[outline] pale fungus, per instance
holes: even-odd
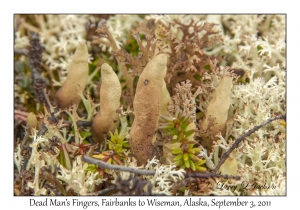
[[[100,90],[100,110],[95,117],[93,121],[92,128],[92,137],[95,142],[102,144],[105,139],[105,135],[108,135],[109,131],[114,132],[119,126],[119,117],[117,111],[120,106],[121,89],[121,85],[117,76],[113,70],[111,66],[106,63],[104,63],[101,68],[101,78],[102,82]]]
[[[147,160],[151,159],[155,156],[158,157],[157,149],[155,145],[156,137],[156,133],[158,125],[160,114],[162,102],[162,90],[164,83],[164,77],[166,73],[167,67],[167,55],[159,54],[152,59],[147,65],[143,71],[139,79],[137,86],[135,98],[133,103],[135,118],[131,129],[130,136],[130,141],[131,149],[134,155],[137,159],[139,164],[146,164]]]
[[[62,86],[57,92],[55,96],[56,102],[57,102],[59,107],[63,109],[68,107],[74,104],[79,104],[81,100],[80,93],[82,93],[86,85],[88,77],[88,73],[89,69],[88,64],[88,51],[87,47],[85,43],[81,42],[78,46],[73,56],[72,61],[68,69],[68,74],[66,79]]]

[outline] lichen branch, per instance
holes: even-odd
[[[14,49],[14,53],[16,54],[28,56],[28,50],[25,48],[21,48],[19,49]]]

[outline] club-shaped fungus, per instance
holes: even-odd
[[[105,135],[108,135],[109,131],[114,132],[119,126],[119,117],[116,111],[120,108],[121,86],[118,77],[113,70],[111,66],[106,63],[104,63],[101,68],[101,79],[102,81],[100,91],[100,110],[95,117],[93,121],[92,128],[92,137],[95,142],[102,144],[105,139]]]
[[[59,107],[63,109],[67,108],[73,104],[79,104],[81,100],[80,93],[82,93],[86,85],[88,77],[88,73],[89,69],[88,64],[88,50],[86,44],[82,42],[80,42],[74,54],[70,65],[68,69],[68,73],[67,77],[65,81],[61,87],[57,92],[55,96],[56,102],[57,102]]]
[[[131,128],[130,137],[130,141],[131,149],[134,155],[138,161],[138,164],[142,165],[147,163],[147,160],[152,159],[155,155],[158,159],[158,154],[157,149],[155,145],[156,135],[161,108],[162,102],[162,89],[164,82],[164,78],[166,74],[167,66],[167,56],[163,54],[159,54],[152,59],[147,65],[140,76],[137,86],[135,98],[133,104],[135,117]]]

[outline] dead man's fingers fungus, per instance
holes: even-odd
[[[169,93],[167,89],[165,81],[163,81],[162,94],[162,98],[161,111],[161,115],[169,116],[168,115],[169,113],[167,109],[168,106],[171,102],[171,98]]]
[[[30,128],[33,128],[37,129],[38,125],[38,121],[35,114],[32,112],[30,112],[27,117],[27,123]]]
[[[206,116],[201,126],[201,129],[206,130],[208,129],[209,122],[209,118],[215,118],[215,122],[214,120],[215,125],[213,127],[214,129],[219,130],[224,134],[225,134],[227,118],[228,118],[228,111],[230,107],[230,102],[231,90],[233,86],[233,78],[229,76],[225,76],[215,91],[215,95],[214,96],[209,103],[209,104],[206,111]],[[204,136],[202,142],[201,141],[202,146],[210,151],[213,143],[213,140]]]
[[[156,135],[161,108],[162,102],[162,88],[164,84],[164,78],[166,74],[167,68],[167,56],[163,54],[159,54],[152,59],[147,65],[140,76],[137,86],[136,91],[135,98],[133,103],[134,113],[135,117],[131,128],[130,135],[130,143],[131,149],[134,155],[137,159],[139,165],[146,164],[148,159],[152,159],[155,155],[158,159],[158,154],[157,149],[155,145]]]
[[[82,93],[86,85],[88,77],[88,73],[89,69],[88,64],[88,50],[86,45],[84,42],[80,42],[72,58],[72,60],[68,69],[68,72],[67,77],[65,81],[61,87],[57,92],[55,96],[56,102],[57,102],[59,107],[63,109],[68,107],[72,105],[73,104],[79,104],[81,100],[81,98],[79,94]]]
[[[101,68],[101,79],[102,81],[100,91],[100,110],[95,117],[93,121],[92,128],[92,137],[95,142],[102,144],[104,141],[106,135],[108,135],[109,131],[114,132],[119,126],[119,117],[117,111],[120,106],[120,100],[122,88],[118,77],[113,70],[111,66],[106,63],[104,63]]]

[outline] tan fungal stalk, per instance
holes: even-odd
[[[158,159],[158,154],[157,149],[155,145],[156,135],[161,108],[162,102],[162,90],[164,82],[164,78],[166,74],[167,66],[167,56],[163,54],[159,54],[152,59],[147,65],[140,76],[137,86],[136,91],[135,98],[133,103],[135,118],[131,128],[130,137],[130,141],[131,149],[134,155],[137,159],[139,165],[146,164],[148,159],[152,159],[155,155]]]
[[[81,100],[81,98],[79,94],[82,93],[86,85],[88,77],[88,73],[89,69],[88,64],[88,50],[86,44],[82,42],[80,42],[76,50],[74,55],[73,55],[71,63],[69,67],[67,77],[61,88],[56,92],[55,98],[60,108],[66,108],[72,105],[73,104],[79,104]]]
[[[170,55],[172,52],[168,37],[168,32],[166,28],[163,24],[159,24],[156,28],[154,33],[155,33],[156,38],[157,42],[155,48],[155,55],[158,55],[161,51],[167,53],[165,54],[167,57],[169,63],[169,59]],[[163,115],[168,116],[169,112],[167,110],[168,105],[171,103],[171,98],[170,94],[167,89],[167,87],[165,81],[163,83],[162,92],[162,96],[161,115]]]
[[[167,89],[165,81],[163,81],[162,94],[162,100],[161,111],[161,115],[163,115],[168,116],[169,112],[168,112],[167,108],[171,102],[171,100],[172,102],[171,97]]]
[[[27,117],[27,123],[30,128],[33,128],[38,129],[38,121],[35,114],[32,112],[30,112]]]
[[[119,126],[119,117],[117,111],[120,106],[120,100],[122,88],[117,75],[116,75],[111,66],[106,63],[104,63],[101,68],[101,79],[102,81],[100,91],[100,110],[95,117],[93,121],[92,128],[92,137],[95,142],[102,144],[105,139],[105,135],[108,135],[109,131],[114,132]]]
[[[215,91],[215,94],[213,98],[208,105],[206,113],[205,118],[201,125],[200,125],[202,130],[209,130],[207,129],[213,130],[220,131],[223,133],[225,132],[227,117],[228,119],[228,111],[230,107],[230,98],[231,90],[233,86],[233,78],[229,76],[224,76],[221,82]],[[204,136],[202,142],[201,141],[202,146],[208,149],[209,150],[211,150],[212,142],[213,140],[208,137]],[[215,120],[214,121],[215,125],[213,127],[209,127],[209,122],[210,118],[214,118]]]

